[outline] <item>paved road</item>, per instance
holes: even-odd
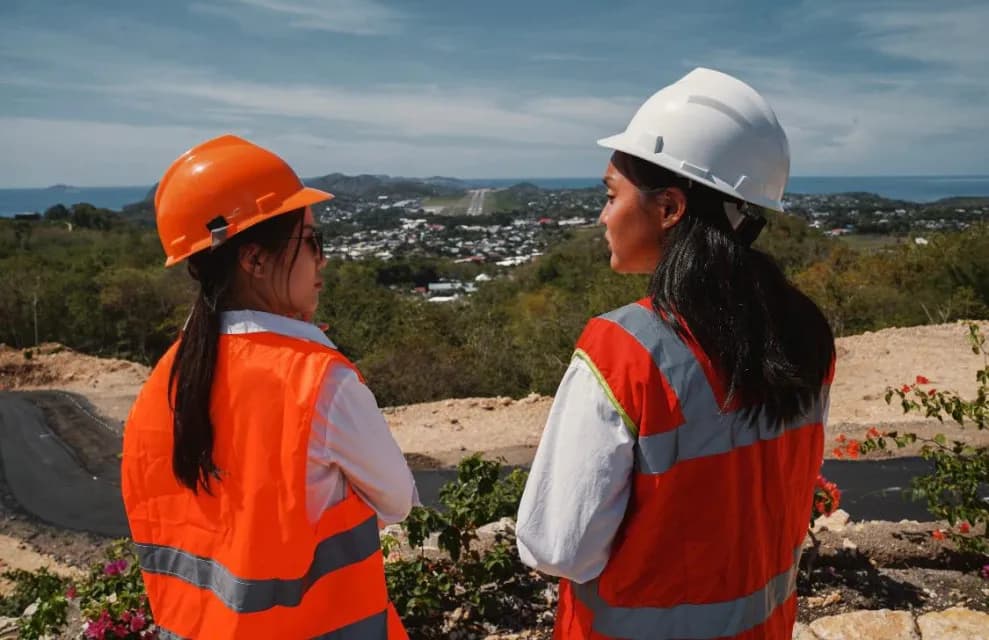
[[[29,395],[0,391],[0,457],[7,486],[14,497],[25,510],[43,520],[63,528],[89,531],[111,536],[127,536],[128,532],[120,495],[119,466],[103,465],[94,474],[85,470],[86,462],[48,427],[44,413],[31,402]],[[929,468],[928,463],[920,458],[901,458],[883,461],[825,461],[823,474],[837,483],[843,491],[841,505],[855,519],[898,520],[902,519],[933,520],[923,504],[908,501],[902,497],[902,490],[909,486],[911,478],[923,473]],[[454,470],[420,470],[414,472],[421,498],[426,505],[437,506],[439,487],[456,476]],[[101,437],[106,437],[104,426],[91,418],[75,424],[76,428],[99,430]],[[119,452],[120,439],[113,436],[108,443],[113,455]],[[984,494],[989,500],[989,487],[983,487]]]
[[[855,520],[884,520],[897,521],[904,519],[931,521],[935,518],[928,512],[924,503],[909,501],[904,497],[902,490],[909,487],[911,479],[926,472],[930,467],[926,460],[916,457],[875,461],[825,461],[822,472],[828,479],[837,483],[842,492],[840,506]],[[440,486],[456,477],[455,470],[420,470],[414,473],[420,497],[424,504],[437,505]],[[984,487],[983,495],[989,499],[989,487]]]
[[[16,501],[27,511],[42,520],[63,528],[88,531],[109,536],[126,536],[128,531],[120,493],[119,466],[112,466],[96,476],[85,470],[84,463],[69,446],[50,429],[41,410],[29,401],[25,395],[9,392],[0,392],[0,460],[8,489]],[[94,429],[103,427],[94,424]]]

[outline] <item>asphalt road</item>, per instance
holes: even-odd
[[[0,460],[8,491],[24,510],[44,521],[66,529],[82,530],[115,537],[129,535],[120,493],[119,465],[105,463],[106,456],[114,457],[120,450],[120,438],[107,433],[105,427],[68,399],[57,408],[59,417],[73,412],[73,430],[93,430],[81,437],[74,432],[72,437],[81,441],[82,455],[51,428],[30,394],[0,391]],[[933,520],[923,504],[906,500],[902,493],[912,478],[925,472],[930,466],[921,458],[900,458],[880,461],[826,461],[822,473],[842,489],[841,507],[855,520]],[[456,477],[455,470],[415,470],[419,494],[425,505],[437,506],[439,487]],[[93,452],[94,442],[104,442],[103,461],[98,460]],[[989,499],[989,487],[984,487],[984,495]],[[53,399],[45,397],[46,407]]]
[[[108,466],[97,476],[86,470],[84,460],[47,425],[44,413],[24,395],[11,392],[0,392],[0,459],[8,491],[24,510],[44,521],[62,528],[87,531],[114,537],[129,535],[121,498],[119,466]],[[94,424],[93,429],[104,427]]]

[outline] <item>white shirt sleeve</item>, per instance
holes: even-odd
[[[318,514],[342,499],[344,492],[343,482],[348,482],[356,492],[364,498],[384,525],[402,521],[419,499],[413,476],[370,390],[349,367],[334,364],[327,373],[314,409],[309,455],[307,510]]]
[[[516,533],[520,558],[525,564],[545,573],[584,583],[597,577],[608,563],[613,539],[624,517],[631,487],[635,441],[600,380],[583,359],[575,356],[564,376],[557,393],[521,500]]]

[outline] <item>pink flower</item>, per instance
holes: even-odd
[[[67,589],[65,593],[65,597],[70,600],[74,599],[78,596],[77,591],[74,585],[70,585],[68,589]]]
[[[104,640],[107,632],[111,629],[112,623],[108,610],[103,610],[97,620],[87,622],[85,629],[84,634],[87,639],[96,640]]]
[[[928,384],[930,381],[925,376],[919,375],[917,376],[916,377],[916,384]]]
[[[943,540],[945,539],[945,535],[943,531],[939,529],[932,531],[931,534],[932,538],[933,538],[937,540]]]
[[[119,575],[127,569],[128,565],[127,561],[123,559],[119,559],[108,563],[104,567],[104,575],[111,576]]]
[[[981,569],[981,575],[984,579],[989,580],[989,564],[985,564]]]
[[[968,534],[970,530],[970,524],[966,521],[964,521],[959,524],[959,532],[963,534]]]
[[[143,613],[139,611],[134,613],[130,619],[130,632],[136,632],[141,630],[145,627],[147,622]]]

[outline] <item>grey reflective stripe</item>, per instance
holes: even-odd
[[[679,400],[685,424],[669,431],[638,437],[635,448],[637,471],[644,474],[658,474],[666,472],[679,461],[726,453],[737,447],[749,446],[760,440],[771,440],[779,437],[785,432],[823,419],[823,402],[817,400],[803,416],[780,429],[771,423],[763,412],[759,411],[753,420],[740,412],[723,414],[701,366],[694,354],[669,325],[662,321],[653,311],[638,304],[631,304],[599,317],[619,325],[650,353],[657,368],[663,373]]]
[[[631,640],[648,639],[652,640],[661,639],[701,640],[735,636],[762,623],[795,592],[800,546],[795,550],[793,566],[772,578],[763,588],[737,599],[709,604],[682,604],[670,607],[617,607],[606,604],[598,593],[598,579],[582,584],[572,584],[575,594],[593,613],[593,630],[604,635]]]
[[[315,637],[311,640],[387,640],[387,611],[386,610],[350,624],[342,628]],[[158,639],[163,640],[187,640],[181,636],[158,625]]]
[[[196,556],[173,547],[142,544],[135,544],[142,569],[149,572],[173,576],[200,588],[209,590],[229,608],[239,613],[250,613],[263,611],[275,606],[291,607],[300,604],[306,592],[320,578],[343,567],[364,560],[380,549],[376,518],[372,515],[360,525],[325,539],[316,548],[312,563],[304,576],[296,579],[245,579],[235,576],[225,567],[212,559]],[[265,554],[271,551],[258,551]]]
[[[312,640],[386,640],[388,635],[387,624],[387,610],[336,630],[319,636]]]

